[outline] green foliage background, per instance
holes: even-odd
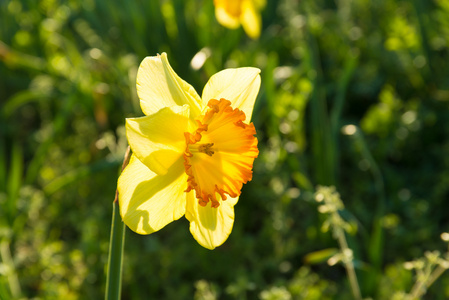
[[[119,170],[127,144],[124,132],[125,117],[141,116],[135,85],[137,68],[144,57],[166,52],[175,71],[200,92],[210,76],[226,67],[255,66],[261,69],[262,85],[253,116],[259,139],[260,154],[255,163],[253,180],[245,186],[238,204],[233,232],[225,244],[213,251],[202,248],[192,238],[184,218],[149,236],[140,236],[126,230],[122,299],[349,299],[351,295],[344,268],[340,265],[330,267],[325,262],[338,246],[330,233],[321,230],[324,217],[318,213],[313,196],[316,185],[336,185],[347,208],[341,215],[355,227],[348,243],[354,251],[356,269],[363,295],[375,299],[391,299],[396,291],[409,291],[415,279],[413,273],[402,268],[402,263],[420,257],[428,250],[447,251],[439,235],[449,229],[449,2],[445,0],[334,0],[268,1],[263,13],[263,30],[259,41],[248,40],[242,29],[229,30],[217,24],[212,0],[108,1],[11,0],[0,3],[0,299],[101,299],[104,294],[112,206]],[[449,276],[445,273],[429,290],[426,299],[449,299]],[[191,68],[192,58],[200,51],[208,57],[199,70]]]

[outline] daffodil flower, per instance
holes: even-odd
[[[232,230],[234,219],[234,208],[241,192],[242,185],[252,179],[252,171],[253,161],[258,155],[256,132],[254,126],[250,121],[254,104],[260,87],[260,70],[256,68],[249,68],[226,69],[212,76],[206,85],[200,98],[194,88],[178,76],[171,67],[167,59],[167,54],[144,58],[137,73],[137,90],[144,117],[126,119],[126,134],[133,154],[128,165],[119,178],[118,185],[120,212],[123,221],[132,230],[140,234],[150,234],[159,230],[171,222],[185,216],[190,223],[190,232],[200,245],[209,249],[213,249],[225,242]]]
[[[237,29],[241,24],[243,28],[248,36],[253,39],[257,39],[260,35],[262,22],[261,19],[260,11],[265,5],[265,0],[214,0],[216,17],[219,23],[224,26],[231,29]]]

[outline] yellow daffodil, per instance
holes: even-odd
[[[169,223],[185,215],[190,224],[190,232],[200,245],[211,250],[225,242],[232,230],[234,219],[234,206],[237,202],[243,184],[251,180],[253,161],[258,155],[256,132],[254,126],[250,121],[254,104],[260,87],[260,70],[256,68],[249,68],[226,69],[212,76],[206,85],[201,98],[191,85],[181,79],[171,67],[167,59],[167,54],[144,58],[137,73],[137,90],[142,110],[146,116],[138,118],[130,118],[126,120],[126,134],[133,153],[130,162],[121,175],[118,182],[120,213],[123,220],[128,227],[139,234],[150,234],[161,229]]]
[[[243,28],[248,36],[253,39],[257,39],[260,35],[262,22],[261,19],[260,11],[265,5],[265,0],[214,0],[216,17],[219,23],[224,26],[231,29],[237,29],[241,24]]]

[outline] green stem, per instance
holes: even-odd
[[[434,270],[430,276],[426,285],[428,289],[447,269],[443,267],[440,265]]]
[[[380,168],[372,155],[366,142],[363,134],[360,128],[357,127],[355,134],[355,136],[360,146],[360,150],[363,158],[365,158],[369,163],[370,168],[374,181],[375,187],[379,196],[378,206],[376,208],[376,215],[380,217],[384,215],[386,206],[386,202],[385,187],[384,180]]]
[[[324,185],[335,185],[336,181],[336,167],[335,146],[331,137],[330,123],[326,99],[326,90],[323,83],[323,75],[319,52],[319,48],[317,40],[313,33],[308,28],[307,35],[307,40],[309,48],[310,62],[310,69],[315,72],[312,78],[313,90],[310,101],[311,120],[312,124],[311,143],[316,183]]]
[[[352,251],[348,246],[344,231],[341,227],[335,227],[335,233],[343,255],[344,257],[343,261],[348,277],[351,288],[355,300],[361,300],[362,298],[361,293],[356,274],[352,258],[350,259],[346,257],[348,250]]]
[[[108,300],[116,300],[120,299],[121,291],[121,280],[123,261],[123,256],[125,233],[125,226],[121,219],[119,211],[118,196],[118,192],[117,190],[113,204],[113,209],[111,229],[107,275],[105,299]],[[130,154],[130,150],[128,146],[123,163],[122,170],[126,167],[129,162]]]
[[[384,241],[384,232],[382,224],[382,219],[385,214],[386,206],[385,183],[380,168],[371,153],[360,128],[357,127],[354,137],[360,148],[362,157],[368,161],[374,181],[375,188],[379,196],[379,201],[377,201],[377,206],[374,215],[372,232],[371,237],[369,242],[370,246],[368,249],[368,255],[371,263],[374,269],[368,276],[366,281],[371,292],[375,292],[380,280],[382,269]]]
[[[420,299],[425,293],[430,286],[446,271],[446,268],[445,268],[440,265],[431,273],[427,280],[417,280],[410,293],[410,298],[414,300],[415,299]]]
[[[20,285],[15,269],[14,263],[11,254],[9,241],[3,239],[0,243],[0,254],[1,260],[5,266],[7,270],[6,274],[11,293],[14,299],[20,298],[21,294],[21,290]]]
[[[357,66],[358,62],[358,54],[349,53],[345,62],[344,68],[340,78],[338,82],[337,88],[337,92],[334,106],[331,112],[330,119],[331,129],[332,133],[332,137],[336,146],[341,124],[339,124],[341,117],[346,97],[347,88]]]
[[[113,210],[111,230],[109,253],[107,276],[106,289],[106,300],[120,299],[121,289],[121,277],[122,271],[123,255],[125,232],[125,228],[124,224],[121,219],[119,212],[119,208],[118,203],[114,201],[113,204]]]

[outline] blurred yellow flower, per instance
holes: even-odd
[[[130,118],[126,120],[127,137],[133,153],[130,162],[121,175],[118,182],[120,213],[123,220],[128,227],[139,234],[150,234],[161,229],[169,223],[185,215],[190,223],[190,231],[199,244],[209,249],[213,249],[223,243],[232,231],[234,219],[234,206],[237,202],[243,184],[251,180],[253,161],[258,155],[256,132],[253,124],[249,123],[254,105],[260,86],[260,70],[256,68],[249,68],[226,69],[212,76],[204,88],[201,99],[191,85],[181,79],[172,69],[167,59],[167,54],[144,58],[137,75],[137,90],[142,110],[146,116],[138,118]]]
[[[256,40],[260,35],[262,22],[260,11],[265,5],[265,0],[214,0],[216,17],[219,23],[224,26],[231,29],[236,29],[241,25],[249,37]]]

